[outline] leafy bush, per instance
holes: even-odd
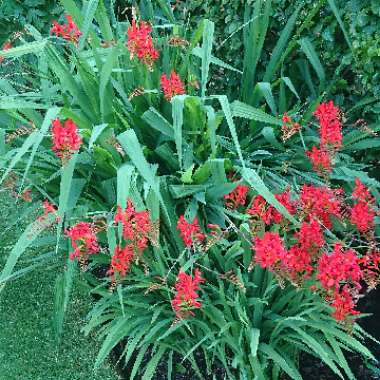
[[[29,226],[11,252],[0,276],[2,285],[21,272],[13,272],[18,259],[29,245],[56,245],[56,253],[67,257],[67,264],[56,281],[56,330],[60,334],[78,261],[85,280],[100,300],[90,313],[86,333],[96,329],[103,343],[96,363],[97,367],[118,343],[123,342],[123,361],[131,364],[130,378],[151,379],[162,358],[168,358],[168,379],[173,371],[173,362],[177,354],[191,365],[199,377],[220,366],[229,379],[278,378],[284,372],[294,379],[300,379],[297,362],[302,350],[322,359],[340,377],[354,378],[344,357],[344,350],[355,351],[370,359],[375,359],[360,342],[366,335],[355,322],[354,297],[363,278],[378,282],[377,251],[371,252],[378,235],[375,213],[380,183],[368,176],[366,165],[353,161],[351,153],[368,148],[370,132],[347,127],[342,138],[340,114],[330,102],[318,106],[319,128],[312,115],[323,96],[326,74],[308,39],[298,41],[306,56],[299,64],[306,85],[299,94],[294,84],[301,81],[286,59],[296,50],[298,34],[292,32],[300,13],[294,12],[273,50],[264,73],[256,74],[270,18],[270,2],[259,2],[250,18],[263,13],[260,24],[248,24],[244,31],[246,48],[242,72],[213,56],[214,23],[204,20],[189,38],[185,26],[177,22],[165,1],[157,11],[149,1],[136,9],[137,16],[156,25],[151,32],[149,24],[118,22],[113,12],[108,16],[103,2],[89,1],[83,13],[73,2],[63,2],[73,18],[53,27],[54,37],[44,37],[31,28],[35,41],[0,52],[8,65],[28,54],[35,54],[40,75],[27,76],[35,91],[26,91],[3,78],[1,85],[1,183],[6,182],[18,200],[45,199],[44,212]],[[225,94],[210,95],[210,65],[241,74],[241,101],[230,102]],[[322,236],[308,264],[296,270],[289,258],[293,249],[301,249],[301,228],[315,220]],[[345,268],[338,280],[325,281],[321,273],[331,277],[331,272],[320,270],[327,259],[327,268]],[[273,262],[265,263],[265,241],[273,239]],[[331,265],[329,256],[340,260],[342,255],[352,261],[346,266]],[[319,201],[317,213],[311,201],[303,198],[308,191]],[[199,356],[206,368],[199,368]]]
[[[379,66],[379,51],[377,43],[377,26],[379,22],[379,8],[376,0],[366,2],[354,0],[344,1],[302,1],[272,0],[273,12],[265,45],[266,54],[262,56],[261,70],[265,69],[269,57],[269,53],[278,39],[289,17],[301,6],[301,15],[296,24],[302,36],[309,38],[330,77],[332,77],[337,68],[341,68],[336,76],[332,95],[336,96],[339,104],[351,107],[364,97],[371,99],[368,95],[375,98],[364,110],[372,122],[378,120],[377,113],[379,98],[379,90],[377,73]],[[206,17],[215,22],[216,26],[216,48],[219,56],[223,56],[225,61],[236,67],[241,67],[243,59],[241,52],[243,48],[243,27],[247,19],[247,9],[252,9],[257,2],[252,1],[244,2],[239,0],[225,1],[209,0],[205,1],[185,1],[175,2],[177,7],[178,15],[189,21],[194,28],[200,19]],[[338,9],[347,38],[344,34],[334,11],[334,6]],[[294,61],[300,52],[295,51],[290,58]],[[239,79],[236,75],[233,79],[235,88],[238,83]],[[302,28],[302,22],[308,18],[308,23]],[[359,114],[363,115],[363,110],[359,108]],[[308,17],[315,12],[314,18]],[[218,83],[223,86],[223,81]]]
[[[0,44],[3,44],[7,40],[11,39],[14,32],[23,32],[25,25],[30,24],[41,31],[47,31],[50,26],[52,19],[59,17],[62,12],[62,6],[51,0],[26,0],[22,1],[12,0],[7,0],[2,2],[0,9],[0,22],[2,26],[2,29],[0,33]]]

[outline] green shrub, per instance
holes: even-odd
[[[62,34],[67,39],[44,37],[32,29],[35,40],[1,53],[9,65],[16,61],[23,65],[23,55],[35,54],[39,73],[26,78],[33,84],[33,92],[18,88],[4,78],[1,84],[1,183],[7,182],[17,199],[25,197],[25,190],[31,190],[33,197],[44,198],[57,205],[57,210],[47,204],[45,210],[27,229],[10,253],[0,276],[1,287],[13,277],[16,262],[30,244],[42,246],[55,242],[56,253],[67,257],[67,264],[56,282],[55,329],[61,333],[74,276],[78,274],[76,256],[83,272],[82,277],[100,299],[90,314],[86,333],[96,329],[103,343],[96,362],[97,367],[118,343],[124,342],[122,357],[126,363],[134,357],[130,378],[150,379],[163,357],[168,363],[168,379],[173,371],[173,356],[179,354],[201,378],[195,352],[203,358],[208,374],[217,366],[222,366],[229,379],[278,378],[284,373],[299,380],[298,359],[300,352],[308,352],[324,361],[340,377],[354,378],[344,357],[345,350],[358,352],[368,359],[375,359],[361,343],[365,335],[347,310],[343,325],[331,317],[332,289],[325,290],[315,276],[295,278],[273,265],[264,270],[253,254],[251,241],[270,232],[282,239],[287,249],[296,243],[301,221],[307,221],[299,199],[300,190],[305,183],[318,186],[321,198],[324,193],[350,208],[356,200],[350,199],[355,179],[359,178],[375,194],[364,196],[370,217],[368,235],[359,235],[353,224],[335,210],[331,225],[323,219],[324,252],[331,252],[337,241],[342,239],[345,250],[352,246],[354,261],[366,256],[368,247],[376,238],[378,220],[373,220],[372,209],[378,200],[380,183],[368,176],[366,165],[354,161],[351,153],[368,149],[372,140],[368,132],[346,127],[342,147],[320,146],[333,168],[314,172],[304,152],[321,142],[312,114],[328,89],[328,77],[308,38],[299,39],[299,31],[311,22],[313,14],[305,21],[297,11],[293,12],[270,55],[264,43],[271,20],[270,1],[259,1],[248,18],[260,19],[260,23],[249,23],[244,30],[244,60],[239,70],[228,65],[214,52],[213,23],[205,19],[190,36],[185,25],[176,22],[168,4],[162,1],[158,11],[146,0],[136,10],[137,16],[153,22],[152,44],[159,50],[159,58],[152,61],[154,51],[149,43],[142,46],[150,49],[145,63],[130,55],[136,45],[126,46],[126,32],[130,27],[129,22],[118,22],[113,12],[108,15],[103,2],[89,1],[83,14],[72,2],[64,2],[82,33],[81,37]],[[240,74],[240,100],[232,101],[223,93],[213,94],[210,66]],[[266,224],[263,218],[251,218],[245,207],[229,207],[225,201],[239,185],[246,185],[249,202],[258,201],[277,222]],[[181,272],[194,274],[201,269],[204,280],[198,295],[203,306],[180,298],[179,313],[173,302],[181,279]],[[185,85],[186,94],[162,97],[160,77],[176,70]],[[346,291],[358,288],[354,276],[342,279],[340,286]],[[300,45],[303,55],[298,61],[296,71],[290,58]],[[291,195],[294,210],[288,209],[279,192]],[[71,131],[71,140],[58,140],[63,129]],[[189,227],[190,245],[179,233]],[[284,135],[288,127],[295,133],[288,140]],[[265,69],[259,65],[262,55],[268,62]],[[333,122],[340,128],[340,116],[335,114]],[[314,268],[322,251],[318,252],[312,262]],[[331,207],[322,205],[322,217]],[[312,292],[309,285],[315,285],[320,291]],[[64,129],[57,118],[68,124]],[[30,124],[20,130],[19,123]],[[345,188],[346,196],[337,187]]]
[[[0,8],[0,22],[2,26],[2,30],[0,32],[0,44],[12,38],[11,36],[16,32],[20,32],[24,30],[25,25],[30,24],[42,32],[47,32],[50,27],[52,19],[57,18],[62,14],[62,6],[53,0],[25,0],[21,1],[13,0],[2,0]]]

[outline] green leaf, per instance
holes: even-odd
[[[298,370],[282,356],[269,345],[264,343],[261,343],[259,347],[260,351],[264,352],[273,362],[280,366],[283,371],[289,375],[292,379],[297,380],[302,380],[302,377]]]
[[[352,52],[353,50],[352,44],[350,40],[350,39],[343,22],[341,17],[339,13],[339,11],[335,2],[335,0],[328,0],[328,2],[333,12],[342,31],[348,45]]]
[[[105,129],[106,128],[108,127],[108,124],[100,124],[102,125],[97,125],[92,128],[91,135],[89,142],[89,150],[92,150],[93,146],[99,137]]]
[[[179,165],[182,170],[183,167],[183,148],[182,150],[183,142],[182,132],[183,124],[183,117],[184,103],[186,96],[175,96],[172,101],[172,114],[173,120],[174,138],[176,146],[178,158]]]
[[[146,160],[141,146],[133,129],[131,129],[117,136],[117,138],[126,153],[127,153],[137,170],[147,183],[152,189],[155,193],[160,202],[165,213],[169,220],[170,220],[165,203],[162,198],[160,191],[159,178],[155,174],[150,164]]]
[[[20,257],[39,235],[50,226],[51,226],[55,219],[55,216],[50,215],[42,220],[37,219],[37,220],[30,224],[28,226],[15,245],[11,251],[8,257],[0,275],[0,292],[2,291],[5,285],[4,279],[10,276]]]
[[[55,107],[50,109],[49,109],[46,114],[43,122],[41,128],[37,131],[37,135],[34,143],[32,151],[25,169],[24,168],[23,178],[20,187],[22,189],[24,183],[30,168],[33,162],[34,158],[39,146],[40,145],[48,130],[51,125],[52,121],[56,118],[60,111],[60,108]]]
[[[250,345],[251,356],[256,357],[259,344],[260,336],[260,330],[256,328],[253,328],[251,331],[249,343]]]
[[[159,346],[158,350],[149,361],[149,362],[146,367],[146,369],[143,376],[142,376],[141,380],[151,380],[151,379],[155,373],[157,367],[162,357],[165,353],[167,348],[164,346]]]
[[[94,19],[95,15],[98,5],[99,0],[89,0],[87,4],[86,10],[83,23],[81,27],[81,30],[82,34],[79,40],[79,50],[82,50],[86,41],[87,38],[90,31],[91,26]]]
[[[54,306],[54,319],[53,324],[57,340],[59,342],[61,338],[63,329],[64,319],[66,313],[70,298],[73,283],[73,279],[75,271],[75,263],[68,258],[64,274],[59,274],[56,281],[54,297],[55,295]]]
[[[110,80],[112,73],[112,71],[117,61],[118,53],[118,49],[115,47],[110,49],[109,53],[105,62],[101,70],[100,77],[99,93],[100,101],[101,113],[104,121],[104,118],[106,111],[105,105],[107,104],[106,102],[110,100],[109,95],[106,91],[107,86]]]
[[[0,56],[4,57],[5,58],[17,58],[22,56],[26,54],[35,54],[39,55],[45,48],[48,42],[48,39],[45,39],[41,41],[36,41],[24,44],[23,45],[6,50],[0,50]]]
[[[321,63],[314,48],[314,47],[308,38],[302,38],[299,42],[301,48],[310,62],[316,72],[320,82],[324,82],[326,77],[325,72]]]
[[[239,117],[264,123],[273,125],[277,125],[282,126],[282,120],[274,117],[266,113],[247,104],[243,103],[239,101],[236,101],[231,104],[231,111],[234,117]]]
[[[105,40],[108,41],[112,41],[114,38],[112,30],[106,9],[104,5],[104,0],[100,0],[99,3],[96,14],[96,19],[99,25],[101,31]]]
[[[3,175],[0,180],[0,184],[2,184],[4,180],[9,174],[16,165],[26,153],[35,143],[39,136],[39,131],[35,131],[27,137],[24,142],[22,146],[17,151],[16,149],[17,152],[13,157],[11,161]]]
[[[296,9],[288,20],[287,23],[281,33],[279,39],[276,44],[274,48],[270,59],[265,72],[263,79],[264,82],[268,82],[272,81],[274,74],[278,68],[282,63],[281,57],[282,57],[284,51],[288,44],[289,39],[296,23],[299,12],[303,5],[304,4],[300,4]]]
[[[131,182],[132,176],[134,171],[134,167],[128,164],[125,164],[119,168],[117,172],[117,205],[123,207],[121,208],[125,209],[127,204],[127,199],[129,195],[129,193]]]
[[[257,85],[261,93],[264,97],[273,114],[278,115],[276,103],[273,95],[270,83],[266,82],[259,82],[261,83],[257,83]]]
[[[207,81],[208,83],[209,70],[211,61],[211,57],[214,34],[214,23],[211,21],[206,19],[202,22],[204,22],[203,37],[202,52],[201,85],[201,93],[202,97],[205,97],[206,93]]]
[[[162,133],[174,141],[174,132],[173,127],[155,108],[151,107],[142,115],[142,119],[146,122],[153,128]]]
[[[220,59],[212,55],[211,54],[210,63],[211,63],[223,68],[236,72],[240,74],[243,74],[243,72],[230,65],[226,63]],[[202,58],[203,51],[202,48],[198,47],[196,47],[192,50],[192,54],[197,57]]]

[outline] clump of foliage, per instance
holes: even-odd
[[[238,69],[216,57],[214,50],[214,23],[205,19],[189,37],[186,26],[177,22],[167,2],[160,2],[158,10],[147,0],[133,10],[134,20],[119,22],[112,11],[109,16],[102,1],[91,0],[82,11],[72,2],[66,3],[67,17],[52,26],[49,38],[31,29],[35,40],[0,52],[4,64],[22,63],[24,54],[35,54],[41,75],[27,77],[36,89],[31,93],[4,80],[1,87],[1,182],[11,189],[18,202],[44,199],[43,208],[13,248],[0,275],[1,284],[10,280],[18,259],[30,244],[55,244],[55,252],[68,260],[56,282],[55,330],[61,332],[74,276],[79,273],[99,299],[88,317],[87,333],[96,329],[103,343],[95,364],[97,368],[117,344],[123,343],[122,362],[130,367],[129,378],[152,379],[159,363],[167,363],[167,378],[171,378],[176,369],[173,359],[179,356],[190,364],[200,379],[220,367],[229,379],[280,378],[284,372],[293,379],[301,379],[297,363],[301,352],[307,352],[324,361],[339,377],[355,378],[345,359],[344,350],[356,351],[369,360],[376,360],[362,343],[366,334],[357,324],[356,302],[359,294],[376,286],[379,280],[378,222],[379,182],[367,175],[368,166],[354,161],[351,153],[367,149],[375,128],[358,129],[346,124],[338,107],[332,102],[323,101],[328,77],[310,41],[300,37],[295,25],[301,16],[299,7],[288,20],[262,72],[259,66],[271,17],[271,1],[258,1],[249,17],[262,20],[244,27],[244,61]],[[225,93],[212,94],[211,66],[240,75],[239,99],[231,102]],[[299,93],[294,85],[302,80],[287,62],[300,45],[305,56],[298,65],[305,85]]]
[[[25,0],[21,1],[13,0],[5,0],[7,1],[2,1],[0,9],[0,22],[2,26],[2,30],[0,32],[0,44],[4,43],[12,35],[16,32],[23,32],[26,25],[30,24],[41,31],[47,31],[50,26],[52,19],[57,18],[62,14],[62,6],[54,0]]]

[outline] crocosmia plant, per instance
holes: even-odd
[[[100,2],[88,1],[82,11],[74,2],[61,2],[67,6],[64,24],[54,21],[50,33],[30,34],[15,57],[22,63],[33,55],[32,63],[44,72],[33,80],[34,93],[3,80],[0,90],[0,116],[1,184],[13,193],[15,201],[39,208],[39,214],[10,253],[0,275],[0,283],[7,282],[24,252],[35,243],[53,248],[55,256],[46,256],[46,260],[58,260],[62,269],[56,285],[56,331],[61,333],[74,276],[86,284],[94,305],[87,317],[84,333],[97,332],[102,345],[94,365],[97,369],[116,347],[127,378],[149,380],[164,368],[169,380],[179,373],[179,362],[191,378],[241,380],[302,379],[302,355],[313,355],[341,378],[356,379],[344,355],[354,351],[370,364],[377,361],[364,342],[370,336],[358,325],[362,316],[357,303],[380,284],[379,212],[379,185],[369,165],[361,162],[355,154],[367,141],[372,129],[358,130],[320,78],[319,88],[295,87],[300,75],[293,70],[291,54],[296,48],[298,11],[293,15],[271,54],[266,51],[267,67],[258,66],[271,14],[270,1],[257,1],[250,19],[263,21],[244,24],[244,68],[235,68],[223,61],[214,45],[214,24],[206,18],[193,33],[175,19],[168,1],[133,6],[130,18],[121,21]],[[228,88],[228,74],[241,75],[241,84],[232,90],[235,100],[214,91],[215,80],[225,75]],[[300,64],[310,80],[311,68],[319,68],[310,52]]]

